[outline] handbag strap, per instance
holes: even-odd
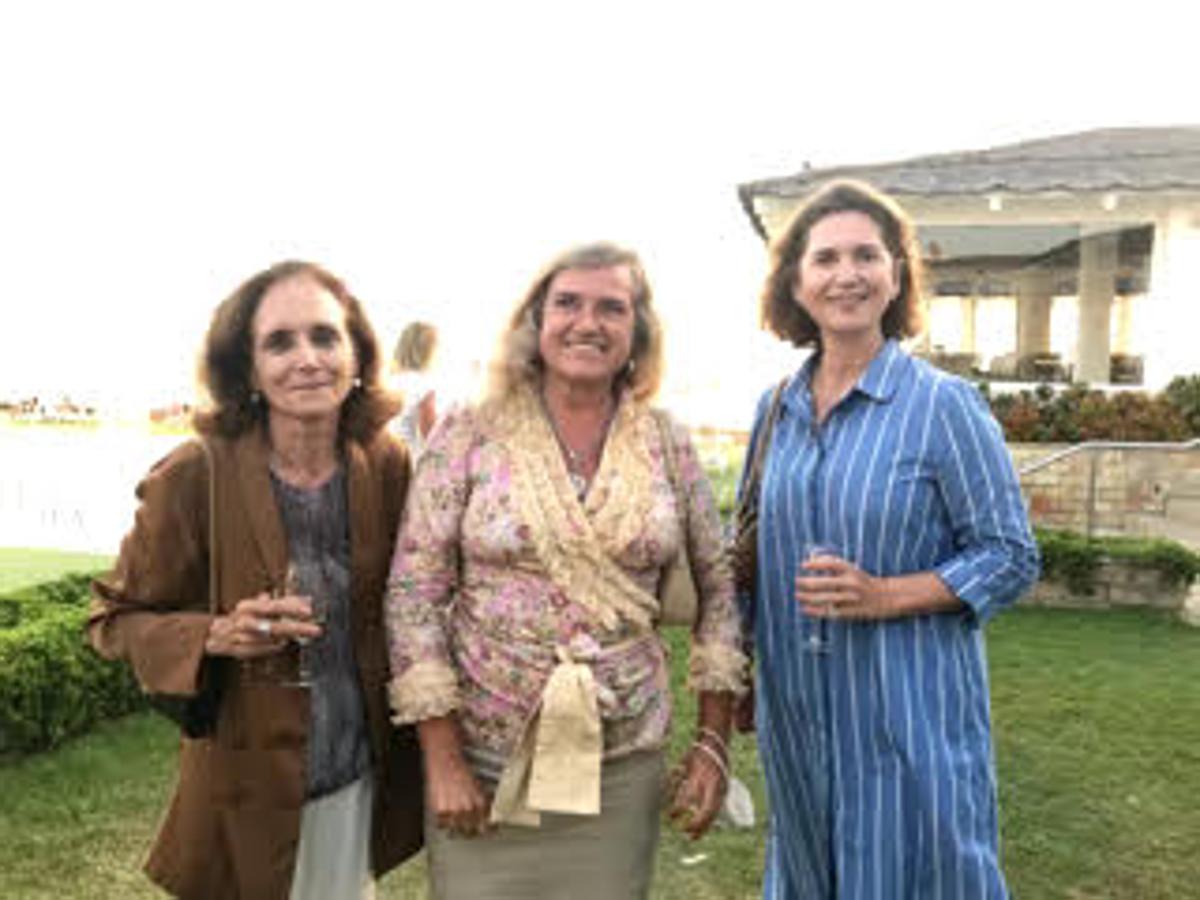
[[[209,472],[208,486],[209,502],[209,535],[208,546],[209,568],[209,611],[215,614],[219,613],[217,576],[218,568],[217,520],[216,510],[217,480],[215,454],[207,436],[201,436],[199,439],[205,455]]]
[[[752,502],[757,506],[766,449],[770,444],[774,428],[779,416],[783,392],[790,378],[784,377],[774,389],[763,429],[759,433],[752,449],[751,465],[742,494],[737,504],[739,513]]]

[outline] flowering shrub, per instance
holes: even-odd
[[[1164,393],[1168,400],[1178,409],[1185,420],[1192,436],[1200,436],[1200,375],[1177,376],[1166,387]]]
[[[979,387],[988,399],[1008,442],[1075,443],[1092,440],[1164,442],[1181,441],[1200,434],[1200,429],[1189,423],[1189,415],[1179,399],[1185,392],[1149,394],[1138,392],[1126,392],[1110,395],[1077,384],[1057,392],[1045,384],[1020,393],[992,395],[984,383]],[[1193,376],[1197,383],[1193,390],[1195,423],[1200,425],[1200,377]]]

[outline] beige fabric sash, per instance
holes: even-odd
[[[600,695],[591,666],[596,656],[561,646],[555,649],[559,660],[544,688],[539,707],[526,725],[515,751],[506,764],[492,802],[490,822],[539,827],[541,812],[595,815],[600,813],[601,773],[603,750],[603,735],[600,711]],[[643,641],[657,639],[652,634],[605,649],[602,653],[625,652]]]
[[[501,776],[491,808],[491,822],[538,826],[541,811],[595,816],[600,810],[600,780],[603,746],[599,693],[591,666],[599,654],[626,650],[634,643],[657,638],[652,626],[660,601],[629,576],[612,558],[640,534],[652,507],[653,466],[647,448],[647,430],[656,427],[646,409],[627,394],[619,401],[593,484],[582,504],[571,485],[559,446],[533,386],[522,387],[494,410],[511,460],[514,499],[548,577],[563,594],[592,613],[600,627],[613,632],[625,626],[637,637],[606,649],[590,638],[576,646],[555,648],[558,661],[547,682],[541,698]]]

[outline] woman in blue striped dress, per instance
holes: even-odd
[[[841,181],[825,186],[801,207],[776,243],[762,302],[763,321],[779,336],[815,351],[784,385],[763,468],[756,591],[742,602],[752,628],[758,667],[756,723],[772,808],[763,897],[922,900],[1007,897],[999,861],[997,809],[982,625],[1036,580],[1038,560],[1018,484],[999,427],[974,386],[909,356],[897,342],[918,332],[920,255],[911,221],[894,202],[863,183]],[[770,398],[763,396],[750,439],[759,441]]]

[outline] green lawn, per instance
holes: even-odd
[[[0,548],[0,594],[14,588],[54,578],[63,573],[75,571],[89,572],[104,569],[111,565],[113,557],[106,555],[39,549],[11,548]]]
[[[140,874],[140,864],[171,790],[176,736],[171,725],[154,714],[142,714],[111,722],[53,752],[0,763],[0,898],[121,900],[164,896]],[[759,831],[714,833],[697,845],[667,829],[661,847],[656,898],[684,900],[719,900],[756,897],[763,833]],[[423,860],[419,860],[386,877],[379,892],[380,900],[427,900]],[[762,789],[751,740],[739,739],[735,745],[736,766],[762,803]],[[677,661],[683,659],[684,635],[672,634]],[[690,720],[694,709],[687,699],[680,713]]]
[[[1200,871],[1200,634],[1156,613],[1087,613],[1028,609],[1001,616],[989,631],[1006,868],[1016,897],[1043,900],[1151,900],[1196,896]],[[109,898],[159,897],[136,870],[171,787],[174,736],[168,724],[148,714],[112,723],[51,753],[0,764],[0,898]],[[717,832],[695,846],[665,831],[654,897],[699,900],[757,897],[763,837],[761,826],[750,832]],[[386,879],[381,898],[426,898],[420,862]],[[738,741],[738,769],[762,802],[762,787],[751,741]],[[676,674],[684,657],[679,635],[674,635]],[[690,705],[681,712],[681,722],[690,721]]]
[[[1200,632],[1161,614],[1142,612],[1085,612],[1030,609],[999,617],[989,631],[994,715],[1007,867],[1017,898],[1144,900],[1200,896]]]

